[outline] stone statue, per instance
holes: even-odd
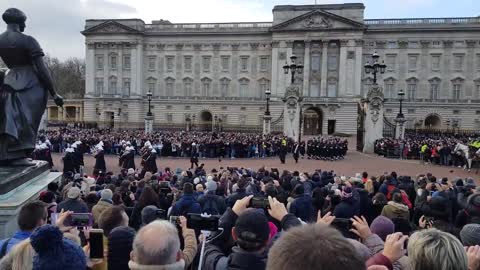
[[[7,30],[0,35],[0,56],[8,68],[3,77],[3,82],[0,86],[0,166],[32,166],[36,164],[27,158],[35,147],[37,133],[42,116],[45,111],[48,97],[47,90],[53,98],[57,106],[63,106],[63,98],[56,93],[51,76],[43,60],[44,54],[39,44],[33,37],[23,34],[25,27],[26,15],[18,9],[12,8],[6,10],[2,16],[7,25]]]

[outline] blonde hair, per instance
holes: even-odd
[[[411,261],[412,270],[432,270],[436,269],[449,270],[468,270],[468,265],[466,253],[461,243],[457,238],[450,234],[436,229],[427,229],[415,233],[410,237],[408,245],[408,257]]]
[[[374,190],[373,181],[370,179],[369,178],[365,184],[365,189],[369,194],[373,194],[374,192]]]
[[[30,239],[27,239],[22,241],[13,247],[13,248],[8,254],[8,256],[12,256],[12,270],[28,270],[32,269],[33,265],[33,258],[35,253],[30,243]]]

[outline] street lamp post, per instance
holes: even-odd
[[[151,91],[148,91],[147,93],[148,107],[148,111],[145,118],[145,133],[151,133],[153,130],[153,114],[151,111],[151,103],[152,97],[153,95]]]
[[[295,80],[295,75],[298,71],[298,74],[302,74],[304,66],[301,64],[296,64],[297,56],[293,55],[290,57],[291,63],[289,66],[287,61],[283,67],[284,71],[284,72],[287,76],[289,74],[289,70],[291,74],[291,84],[294,84]]]
[[[214,121],[212,127],[212,132],[216,132],[217,130],[217,125],[218,117],[216,114],[214,117]]]
[[[379,71],[382,75],[385,72],[386,66],[383,59],[381,65],[379,62],[379,56],[376,51],[372,54],[372,65],[368,60],[364,67],[365,69],[366,74],[373,74],[373,83],[376,84],[377,82],[377,74]]]
[[[283,67],[285,75],[291,74],[291,85],[295,84],[295,75],[296,73],[301,74],[303,73],[304,66],[301,64],[296,64],[297,57],[294,55],[290,56],[291,63],[289,66],[287,61]],[[301,142],[302,124],[302,111],[300,102],[302,99],[301,95],[298,98],[299,118],[297,134],[298,134],[298,142]]]
[[[396,139],[404,140],[404,124],[406,121],[406,120],[402,111],[402,105],[404,98],[405,93],[403,92],[405,91],[401,90],[398,93],[399,102],[400,102],[399,112],[395,120],[396,124],[396,129],[395,135]]]
[[[271,93],[270,89],[267,88],[265,91],[266,103],[266,109],[264,113],[263,122],[263,134],[266,135],[270,133],[271,129],[271,120],[272,118],[270,113],[269,104]]]

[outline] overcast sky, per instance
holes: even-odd
[[[84,57],[84,37],[79,33],[84,27],[85,19],[116,18],[139,18],[150,24],[151,20],[166,19],[174,23],[205,22],[272,21],[272,9],[274,5],[297,4],[314,4],[316,0],[134,0],[0,0],[0,9],[2,13],[6,8],[15,7],[22,9],[28,16],[26,33],[35,37],[48,54],[64,59],[71,57]],[[359,0],[355,1],[317,0],[317,4],[353,2],[362,2],[366,5],[365,18],[446,17],[480,16],[480,6],[476,0]],[[0,27],[4,29],[5,25],[1,20]]]

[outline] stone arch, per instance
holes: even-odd
[[[213,116],[211,112],[208,110],[202,110],[199,115],[200,124],[199,126],[201,131],[211,131],[212,127]]]
[[[323,121],[323,112],[320,108],[312,106],[309,106],[304,110],[302,115],[303,131],[304,135],[321,135],[322,133]]]
[[[437,129],[441,128],[442,124],[440,115],[435,113],[431,113],[426,116],[424,122],[424,127],[427,128]]]

